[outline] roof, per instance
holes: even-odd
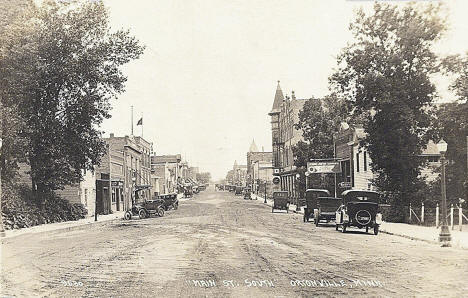
[[[279,113],[281,108],[281,105],[284,99],[284,96],[280,86],[280,81],[278,80],[277,88],[275,94],[273,105],[270,114],[273,113]]]
[[[249,149],[249,152],[258,152],[258,148],[256,144],[255,143],[254,139],[253,139]]]

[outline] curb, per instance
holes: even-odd
[[[38,235],[48,233],[53,234],[65,231],[72,231],[77,230],[88,227],[88,226],[93,225],[98,225],[100,226],[105,224],[108,223],[119,220],[124,220],[120,217],[115,217],[117,218],[114,218],[102,221],[92,222],[81,224],[65,227],[61,227],[56,229],[40,231],[29,231],[22,233],[10,235],[4,235],[6,236],[0,238],[0,240],[13,238],[18,237],[25,235],[29,235],[33,234]]]
[[[438,242],[430,240],[420,238],[406,235],[398,233],[390,232],[383,230],[378,231],[385,234],[386,234],[400,237],[412,240],[426,242],[426,243],[435,244],[439,244]]]

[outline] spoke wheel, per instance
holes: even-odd
[[[158,215],[159,217],[163,217],[165,213],[165,212],[163,208],[159,208],[158,211]]]
[[[147,214],[145,210],[143,209],[142,208],[139,212],[139,218],[142,219],[143,219],[147,217]]]
[[[126,211],[124,215],[124,219],[126,220],[130,220],[132,217],[132,215],[130,211]]]

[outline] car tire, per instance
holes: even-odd
[[[274,207],[272,207],[272,214],[274,211]]]
[[[303,222],[306,222],[306,215],[304,214],[303,218]]]
[[[147,213],[145,209],[140,209],[139,214],[139,218],[141,219],[145,219],[147,217]]]
[[[132,215],[131,211],[126,211],[124,215],[124,219],[127,220],[131,220],[132,216]]]
[[[379,230],[379,226],[377,225],[375,226],[374,227],[374,235],[378,235]]]
[[[370,227],[366,226],[366,233],[368,233],[369,228]]]
[[[163,217],[165,213],[164,209],[162,208],[158,208],[158,215],[159,217]]]
[[[343,223],[341,232],[344,233],[346,233],[347,225],[344,223]]]
[[[314,222],[317,228],[319,226],[319,222],[318,218],[314,218]]]
[[[173,209],[176,210],[178,209],[178,203],[176,203],[173,205]]]
[[[339,227],[337,223],[335,226],[336,231],[338,231],[338,227]]]

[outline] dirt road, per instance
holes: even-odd
[[[460,297],[468,295],[468,251],[446,248],[383,234],[376,236],[359,231],[342,234],[331,227],[316,227],[311,223],[303,223],[301,215],[282,212],[271,214],[271,208],[259,201],[247,201],[230,193],[207,190],[190,200],[182,201],[178,210],[167,212],[165,217],[126,221],[120,220],[72,231],[25,235],[2,240],[2,294],[8,296],[29,297],[33,296],[64,297],[282,297],[391,296],[429,296]]]

